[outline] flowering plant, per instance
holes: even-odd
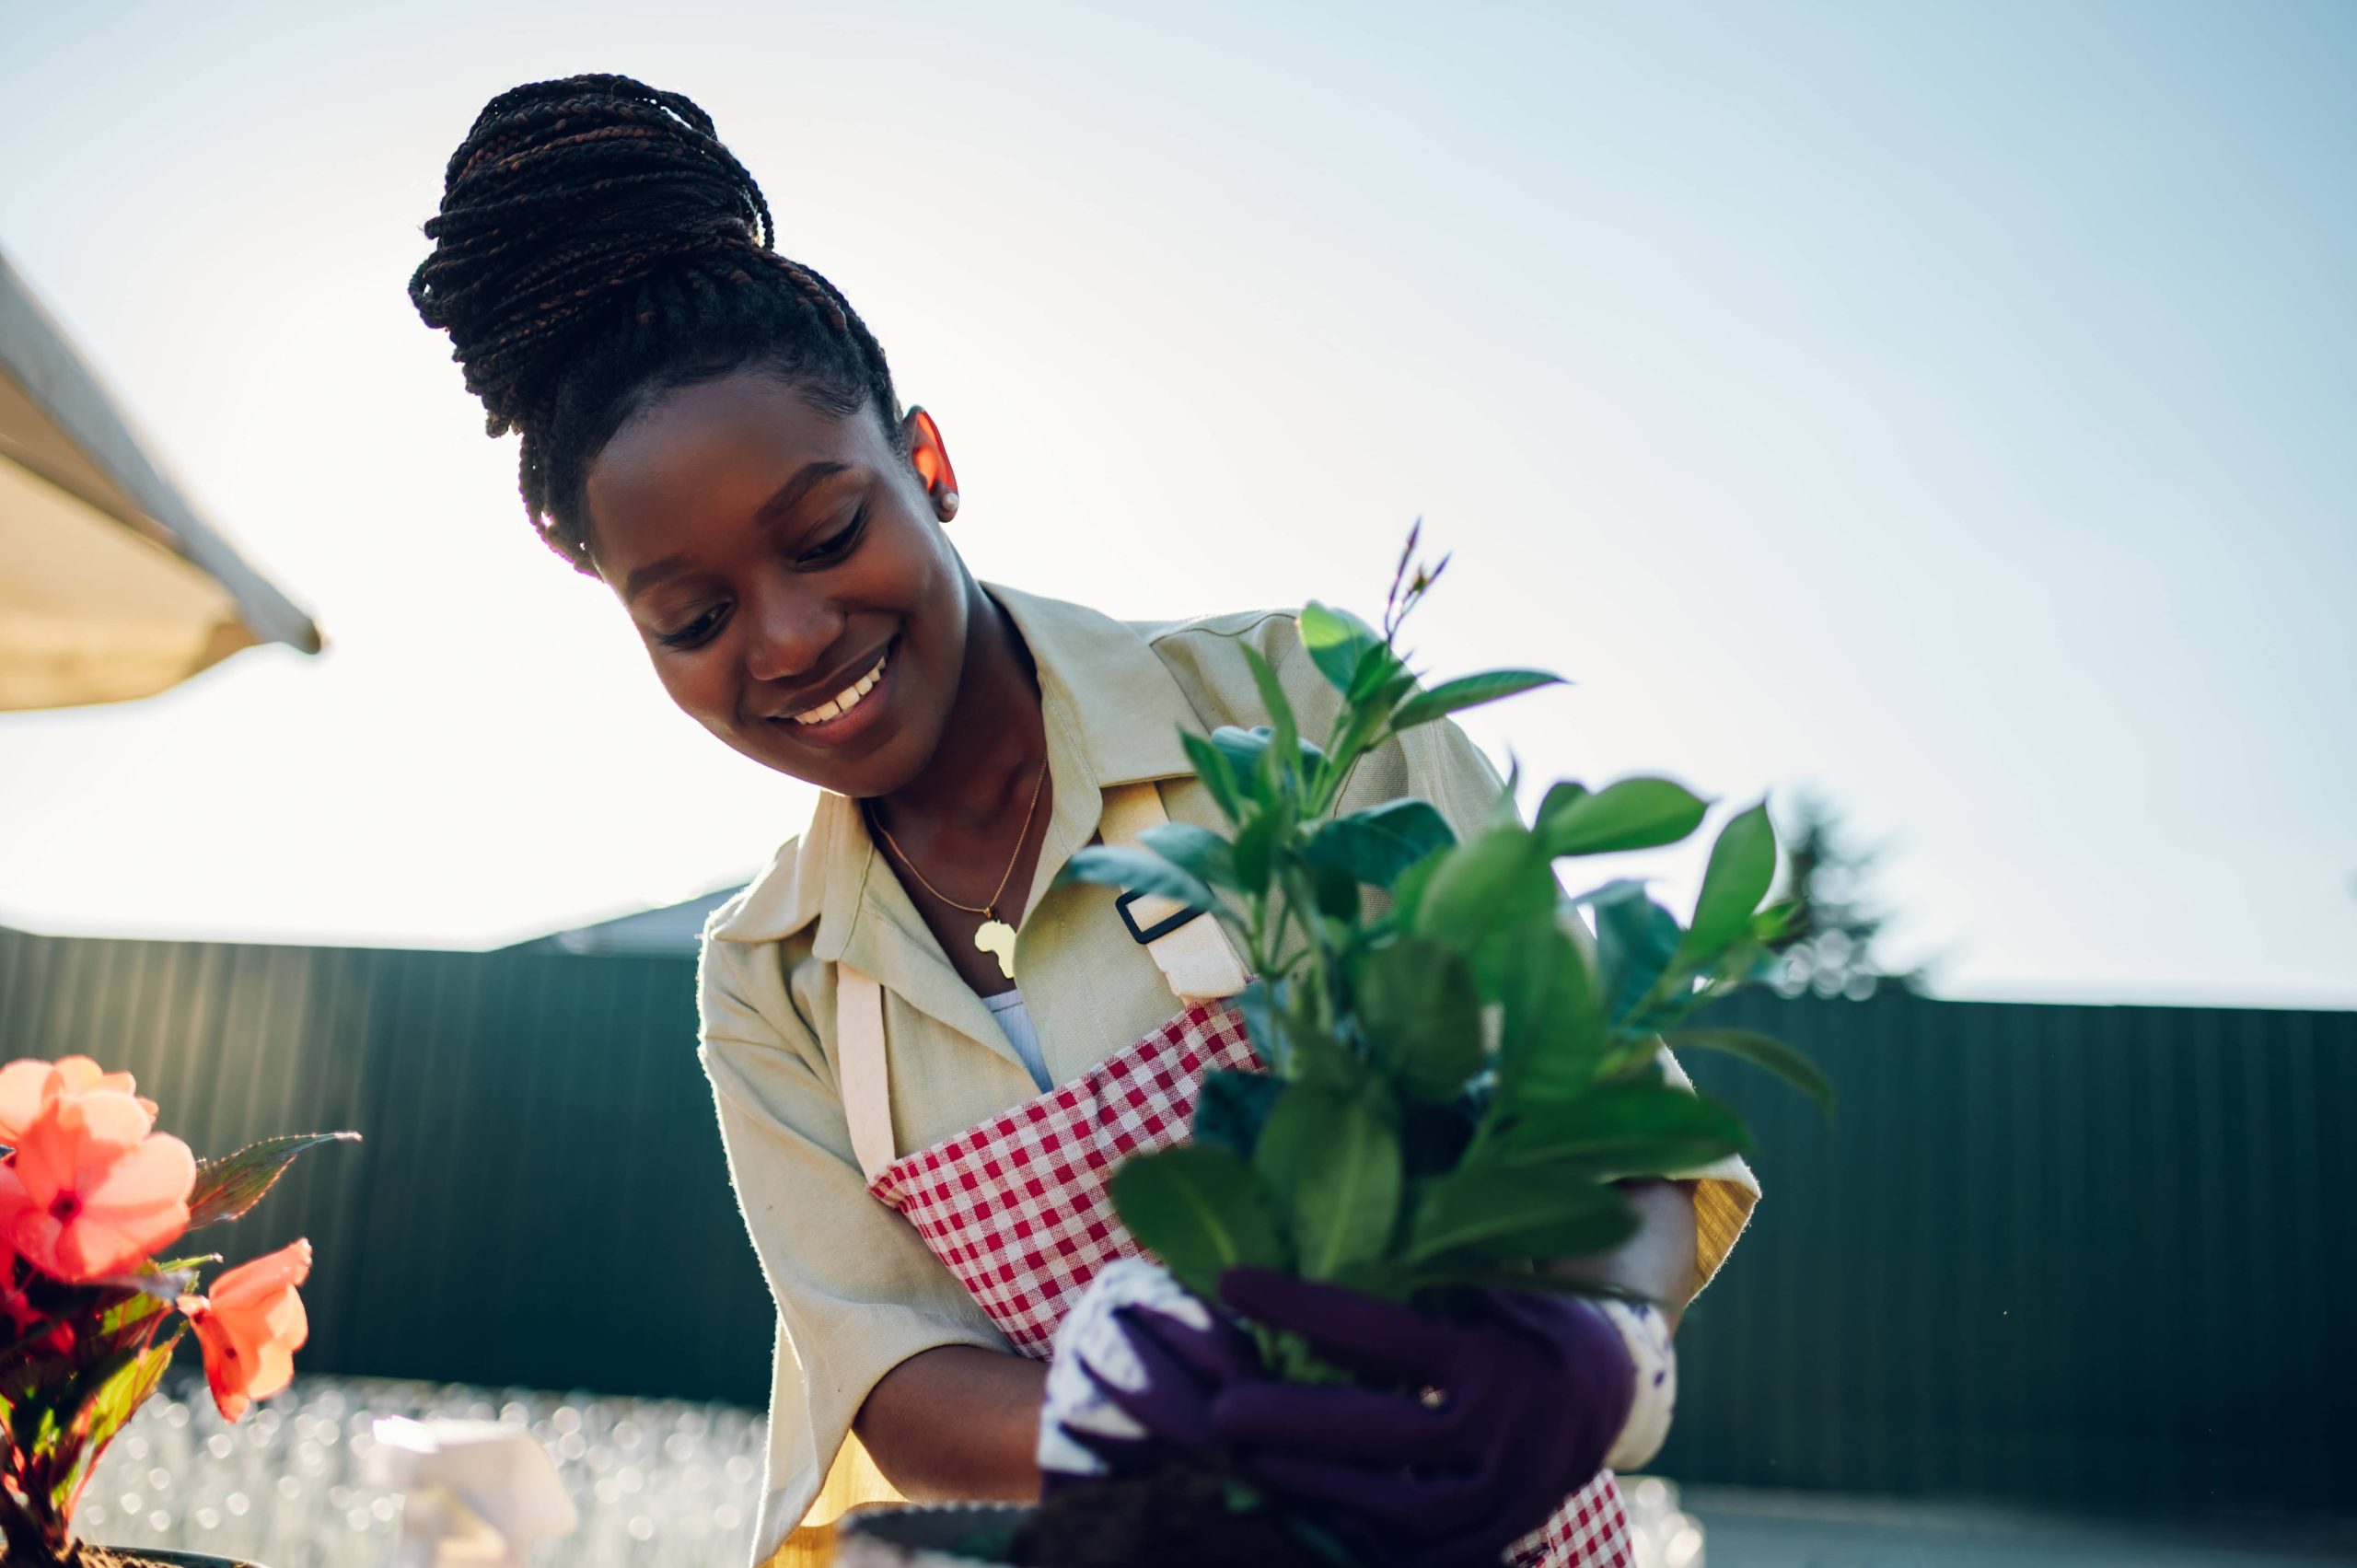
[[[0,1554],[16,1562],[75,1564],[82,1549],[69,1538],[69,1519],[101,1454],[158,1383],[185,1330],[194,1330],[216,1405],[230,1422],[286,1384],[308,1328],[297,1289],[308,1275],[312,1251],[303,1239],[219,1274],[209,1293],[198,1293],[200,1271],[219,1255],[156,1258],[189,1230],[240,1218],[259,1201],[299,1153],[320,1143],[358,1139],[353,1132],[273,1137],[216,1160],[198,1161],[180,1139],[155,1131],[156,1104],[138,1096],[131,1074],[105,1072],[87,1056],[17,1061],[0,1068]]]

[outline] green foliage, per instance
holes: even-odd
[[[1545,672],[1527,670],[1503,670],[1459,679],[1410,697],[1390,717],[1393,730],[1402,730],[1470,708],[1541,687],[1561,683],[1561,678]]]
[[[1404,798],[1318,824],[1310,833],[1304,855],[1314,862],[1335,865],[1360,881],[1387,890],[1409,867],[1455,842],[1455,835],[1437,809],[1426,801]]]
[[[1414,726],[1557,681],[1546,672],[1504,669],[1422,687],[1398,645],[1401,622],[1440,574],[1415,563],[1412,534],[1378,629],[1315,602],[1298,619],[1305,653],[1342,702],[1325,735],[1312,741],[1268,661],[1246,650],[1270,724],[1181,739],[1230,830],[1157,827],[1140,848],[1091,848],[1075,856],[1065,877],[1154,892],[1213,912],[1237,936],[1256,981],[1234,1002],[1271,1073],[1210,1074],[1198,1105],[1194,1144],[1127,1160],[1110,1185],[1120,1217],[1190,1290],[1213,1296],[1220,1271],[1242,1263],[1282,1268],[1399,1300],[1475,1284],[1596,1290],[1550,1271],[1619,1245],[1636,1222],[1616,1182],[1689,1171],[1749,1147],[1744,1127],[1723,1105],[1664,1084],[1657,1051],[1698,1008],[1763,974],[1793,912],[1764,902],[1778,862],[1774,832],[1763,806],[1730,819],[1714,842],[1690,923],[1625,877],[1566,900],[1555,862],[1674,845],[1700,830],[1709,803],[1666,778],[1553,785],[1528,826],[1514,813],[1511,786],[1492,820],[1461,841],[1432,803],[1410,798],[1341,813],[1343,787],[1365,754]],[[1744,1057],[1830,1104],[1824,1079],[1788,1046],[1745,1031],[1690,1028],[1670,1041]],[[1322,1375],[1297,1356],[1279,1356],[1289,1376]]]
[[[1771,1073],[1813,1098],[1829,1119],[1833,1114],[1834,1092],[1830,1084],[1806,1057],[1788,1044],[1758,1031],[1721,1028],[1701,1028],[1680,1030],[1665,1037],[1664,1043],[1676,1051],[1708,1050],[1735,1055]]]
[[[1397,1221],[1404,1177],[1397,1105],[1369,1086],[1355,1089],[1313,1083],[1288,1085],[1262,1127],[1253,1161],[1284,1219],[1301,1274],[1325,1281],[1383,1256]]]
[[[1200,1144],[1163,1150],[1153,1157],[1125,1161],[1109,1184],[1116,1207],[1135,1236],[1154,1249],[1176,1278],[1197,1294],[1215,1297],[1218,1275],[1233,1266],[1284,1267],[1288,1259],[1264,1185],[1252,1166],[1226,1149]]]
[[[195,1187],[190,1200],[190,1228],[236,1220],[253,1208],[296,1157],[308,1149],[332,1142],[358,1142],[359,1134],[348,1132],[281,1136],[261,1140],[233,1154],[200,1163]]]
[[[1654,848],[1682,841],[1698,829],[1707,810],[1707,803],[1673,781],[1642,777],[1620,781],[1593,795],[1576,784],[1558,784],[1544,796],[1535,825],[1551,857],[1576,856]]]
[[[1202,1085],[1192,1123],[1193,1137],[1198,1144],[1223,1148],[1249,1159],[1254,1154],[1262,1129],[1275,1103],[1287,1088],[1286,1079],[1278,1074],[1216,1068],[1207,1073]]]

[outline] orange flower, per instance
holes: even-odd
[[[66,1283],[78,1283],[132,1268],[185,1230],[197,1168],[189,1148],[174,1136],[152,1132],[152,1112],[131,1095],[110,1088],[68,1089],[46,1095],[30,1121],[17,1129],[16,1152],[0,1168],[0,1222],[16,1251],[40,1271]]]
[[[231,1423],[241,1419],[255,1400],[281,1391],[292,1380],[292,1354],[307,1342],[308,1322],[296,1287],[308,1277],[313,1254],[308,1241],[299,1239],[278,1250],[224,1272],[215,1282],[209,1296],[183,1295],[178,1307],[191,1318],[201,1346],[208,1381],[221,1414]]]
[[[16,1146],[43,1109],[54,1100],[97,1091],[112,1092],[133,1097],[146,1114],[151,1128],[157,1109],[153,1101],[136,1098],[134,1078],[128,1073],[106,1074],[90,1057],[75,1055],[52,1063],[23,1058],[0,1066],[0,1144]]]

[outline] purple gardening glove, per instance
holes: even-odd
[[[1223,1446],[1211,1419],[1212,1403],[1222,1391],[1248,1380],[1268,1377],[1250,1336],[1185,1293],[1159,1266],[1134,1259],[1112,1265],[1102,1272],[1058,1332],[1042,1420],[1039,1453],[1043,1493],[1051,1495],[1067,1486],[1099,1477],[1144,1472],[1183,1455],[1216,1450]]]
[[[1339,1288],[1258,1270],[1232,1269],[1221,1281],[1225,1304],[1250,1320],[1299,1334],[1328,1362],[1370,1382],[1405,1389],[1247,1380],[1225,1388],[1211,1402],[1215,1432],[1237,1448],[1247,1474],[1300,1503],[1370,1560],[1437,1568],[1499,1563],[1506,1546],[1536,1527],[1599,1470],[1633,1404],[1635,1374],[1626,1342],[1597,1306],[1577,1297],[1488,1291],[1469,1319],[1442,1318]]]
[[[1068,1428],[1069,1434],[1119,1475],[1148,1470],[1180,1454],[1209,1451],[1222,1446],[1211,1414],[1215,1397],[1248,1379],[1266,1379],[1260,1359],[1248,1337],[1225,1319],[1214,1319],[1209,1329],[1198,1329],[1167,1313],[1146,1307],[1123,1307],[1113,1317],[1145,1378],[1142,1387],[1127,1388],[1093,1365],[1084,1365],[1090,1381],[1109,1402],[1144,1430],[1140,1437],[1108,1436]]]

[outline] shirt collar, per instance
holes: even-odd
[[[1200,733],[1204,727],[1174,677],[1138,630],[1088,608],[984,583],[985,591],[1006,610],[1034,659],[1041,689],[1055,803],[1028,909],[1072,854],[1096,836],[1104,787],[1189,775],[1192,771],[1178,737],[1181,727]],[[710,933],[717,939],[749,943],[781,940],[817,922],[816,956],[831,962],[850,955],[855,964],[875,940],[893,941],[886,931],[859,932],[863,906],[905,906],[905,898],[878,898],[894,878],[876,865],[877,850],[854,801],[822,791],[807,832],[786,844],[747,890],[717,914]]]

